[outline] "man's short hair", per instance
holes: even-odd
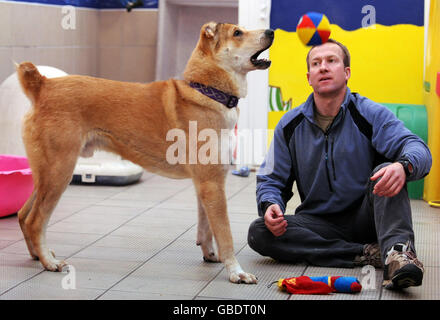
[[[343,58],[344,67],[350,67],[350,54],[346,46],[341,43],[340,42],[333,39],[328,39],[326,43],[332,43],[336,44],[342,49],[344,57]],[[306,61],[307,63],[307,68],[308,72],[310,69],[309,62],[309,58],[310,52],[316,47],[320,45],[314,45],[316,46],[312,46],[307,55]]]

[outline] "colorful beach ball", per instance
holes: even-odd
[[[298,23],[296,31],[301,41],[307,46],[319,45],[325,43],[329,38],[331,32],[330,28],[330,24],[328,18],[324,14],[316,12],[310,12],[303,15],[300,19]]]

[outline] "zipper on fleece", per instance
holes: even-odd
[[[329,167],[328,164],[329,153],[328,150],[328,132],[329,131],[325,132],[325,163],[327,176],[327,180],[329,185],[330,192],[334,193],[333,187],[331,183],[330,174],[328,167]]]
[[[334,158],[334,139],[333,137],[331,144],[331,160],[333,172],[333,177],[335,181],[336,179],[336,174]]]

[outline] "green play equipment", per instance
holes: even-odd
[[[426,143],[428,138],[427,111],[424,105],[400,104],[382,103],[387,107],[400,119],[409,130],[418,136]],[[411,182],[408,183],[408,192],[411,199],[423,199],[424,182],[424,178],[420,180]]]

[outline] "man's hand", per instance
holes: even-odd
[[[278,204],[272,204],[272,205],[268,207],[264,216],[265,224],[268,229],[277,237],[280,236],[286,232],[287,225],[287,221],[284,218],[284,216]]]
[[[375,181],[380,178],[381,178],[379,182],[377,182],[372,193],[379,196],[392,197],[396,195],[400,192],[406,181],[406,175],[403,167],[401,163],[396,162],[385,167],[376,172],[370,179],[373,181]]]

